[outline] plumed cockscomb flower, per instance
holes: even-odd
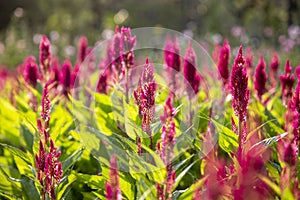
[[[244,121],[247,113],[247,109],[249,97],[248,80],[247,74],[246,71],[244,64],[245,64],[245,60],[242,54],[242,46],[240,46],[240,48],[234,62],[232,69],[230,86],[231,88],[232,100],[232,104],[234,111],[235,115],[238,116],[240,121]]]
[[[219,58],[221,46],[219,44],[215,44],[214,51],[213,49],[212,55],[213,61],[217,64],[219,62]]]
[[[81,36],[79,40],[78,51],[78,57],[77,59],[79,63],[82,63],[84,60],[87,54],[87,48],[88,42],[86,37],[85,36]]]
[[[218,69],[220,77],[223,81],[223,85],[226,85],[228,81],[229,77],[229,63],[230,51],[230,47],[227,40],[225,38],[223,46],[220,51],[220,53],[218,65]]]
[[[139,112],[139,114],[142,119],[142,128],[150,137],[151,140],[151,136],[152,132],[151,127],[150,125],[154,117],[155,111],[155,99],[156,83],[154,79],[154,68],[147,58],[146,61],[141,78],[139,80],[137,88],[134,90],[134,94],[135,102],[138,106]],[[151,143],[151,149],[152,147],[152,141]]]
[[[285,70],[285,74],[280,76],[280,80],[282,88],[282,92],[283,104],[287,105],[289,99],[292,97],[293,93],[293,87],[295,79],[294,80],[294,75],[292,73],[292,68],[290,64],[289,60],[286,61]]]
[[[248,70],[249,67],[251,69],[253,66],[253,57],[252,52],[250,47],[247,47],[246,51],[245,66]]]
[[[51,69],[51,80],[50,80],[53,85],[54,89],[55,87],[56,89],[61,82],[61,72],[58,67],[58,65],[59,65],[57,60],[55,60],[53,65]]]
[[[99,77],[99,78],[96,89],[97,92],[100,93],[106,94],[107,92],[107,73],[106,71],[102,73]]]
[[[48,90],[49,82],[45,84],[42,95],[42,100],[41,104],[42,108],[41,116],[43,120],[45,123],[45,129],[48,129],[49,128],[50,112],[50,107],[49,92]]]
[[[183,72],[186,83],[187,85],[188,83],[193,90],[193,91],[190,90],[188,86],[187,87],[188,94],[189,98],[191,98],[195,95],[194,94],[198,92],[198,90],[200,82],[200,76],[197,72],[196,67],[197,66],[196,61],[196,56],[191,43],[190,43],[185,55],[184,60],[184,67]]]
[[[61,152],[56,150],[58,149],[54,146],[54,143],[52,139],[50,139],[50,145],[49,150],[48,152],[46,148],[43,144],[41,140],[40,139],[39,148],[39,152],[35,157],[36,169],[37,173],[37,177],[42,187],[42,191],[41,196],[45,197],[45,195],[47,192],[51,200],[55,200],[56,198],[55,190],[55,186],[59,184],[61,180],[63,171],[62,170],[62,165],[60,161],[58,161],[59,156],[60,158]]]
[[[171,96],[169,96],[164,107],[164,113],[160,118],[162,125],[162,158],[166,165],[167,164],[171,161],[171,160],[173,156],[173,149],[176,141],[175,134],[175,127],[174,116],[176,115],[175,110],[172,105],[172,100]]]
[[[274,53],[273,54],[270,66],[270,77],[271,87],[276,87],[278,82],[278,76],[277,78],[278,74],[279,64],[278,54],[276,52]]]
[[[261,56],[258,64],[256,68],[255,73],[254,88],[256,89],[257,93],[258,96],[261,101],[261,99],[262,95],[266,92],[266,88],[267,76],[265,69],[266,64],[265,63],[263,57]]]
[[[136,44],[136,36],[132,37],[131,35],[131,31],[130,28],[123,27],[121,28],[121,32],[123,47],[123,53],[127,54],[133,51],[134,48]],[[130,60],[131,62],[133,61],[131,60]]]
[[[50,45],[51,45],[49,40],[44,34],[41,38],[40,45],[39,59],[42,73],[44,73],[44,74],[48,72],[50,68],[51,64],[51,58]]]
[[[72,69],[71,64],[69,60],[67,60],[63,63],[62,68],[62,77],[61,82],[63,89],[63,95],[68,96],[69,92],[70,93],[72,78]]]
[[[180,65],[181,61],[180,56],[180,48],[177,43],[177,38],[175,35],[174,39],[174,43],[171,42],[170,36],[168,36],[165,44],[164,51],[164,59],[167,66],[175,70],[176,71],[180,71]]]
[[[37,66],[35,58],[32,56],[30,56],[26,58],[25,63],[24,77],[25,81],[33,87],[35,88],[37,85],[37,81],[39,78],[38,66]]]
[[[164,200],[165,198],[164,197],[163,190],[162,186],[158,183],[156,183],[157,197],[158,200]]]
[[[118,171],[117,160],[115,155],[112,155],[110,161],[110,170],[109,177],[110,179],[108,183],[106,183],[106,188],[105,186],[106,192],[106,199],[109,200],[121,200],[122,198],[121,189],[120,191],[119,182],[119,178]]]

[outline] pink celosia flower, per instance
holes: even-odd
[[[162,151],[162,158],[165,163],[166,164],[167,164],[172,160],[173,154],[173,149],[176,141],[175,134],[175,129],[174,116],[176,115],[175,110],[172,106],[172,101],[171,96],[169,96],[164,107],[164,113],[160,118],[162,125],[162,147],[161,145]]]
[[[37,85],[37,81],[39,77],[38,68],[35,58],[32,56],[30,56],[26,58],[25,63],[24,77],[25,81],[31,85],[31,86],[35,88]]]
[[[62,93],[64,94],[62,95],[68,96],[69,92],[70,93],[72,77],[72,71],[71,71],[72,69],[71,64],[69,60],[67,60],[63,63],[62,70],[62,78],[61,82],[63,89]]]
[[[110,172],[109,177],[110,179],[108,183],[106,183],[106,199],[109,200],[121,200],[122,198],[121,189],[120,191],[119,182],[119,178],[118,171],[117,160],[115,155],[112,155],[110,161]]]
[[[263,57],[261,56],[258,64],[255,71],[255,75],[254,88],[256,89],[257,93],[258,96],[261,101],[261,99],[262,95],[266,92],[266,88],[267,76],[265,69],[266,64],[265,63]]]
[[[107,73],[106,71],[102,73],[99,78],[96,89],[97,92],[100,93],[106,94],[107,92]]]
[[[184,60],[184,68],[183,72],[186,83],[187,84],[189,84],[192,89],[192,91],[190,90],[188,86],[187,85],[187,90],[189,98],[191,98],[195,95],[194,94],[198,92],[198,90],[200,82],[200,75],[198,75],[196,68],[197,64],[196,63],[196,56],[191,43],[190,43],[185,55]]]
[[[84,60],[87,54],[87,38],[85,36],[81,36],[79,40],[79,42],[78,49],[79,49],[78,53],[78,57],[77,59],[79,63],[82,63]]]
[[[49,71],[51,64],[51,58],[50,45],[51,45],[49,40],[48,39],[44,34],[41,38],[40,44],[40,48],[39,57],[41,69],[42,73],[45,74]]]
[[[294,75],[292,73],[292,68],[290,64],[289,60],[286,61],[285,70],[285,74],[280,76],[280,80],[282,88],[282,92],[283,104],[287,105],[289,99],[292,97],[293,91],[292,91],[294,83]]]
[[[41,104],[42,108],[41,116],[45,124],[45,129],[47,130],[49,128],[50,112],[50,104],[48,88],[49,83],[46,83],[43,90],[42,96],[42,100]]]
[[[223,46],[220,51],[220,55],[218,65],[218,69],[220,77],[223,81],[223,83],[224,87],[227,83],[229,78],[229,63],[230,51],[230,47],[227,40],[225,38]]]
[[[241,45],[237,56],[234,61],[233,67],[232,68],[231,79],[231,83],[230,87],[231,87],[232,100],[232,104],[234,111],[235,115],[238,116],[240,121],[244,121],[247,113],[247,109],[249,97],[248,80],[247,74],[244,66],[245,60],[242,54],[242,47]]]
[[[164,57],[166,65],[171,68],[177,71],[180,71],[180,65],[181,61],[180,56],[180,49],[177,43],[177,38],[175,35],[174,39],[174,43],[171,42],[170,36],[168,36],[166,42],[164,49]]]
[[[159,183],[156,183],[157,197],[158,200],[164,200],[165,198],[164,199],[163,189]]]
[[[215,44],[214,51],[213,49],[212,55],[213,61],[217,64],[219,61],[220,52],[221,46],[219,44]]]
[[[275,51],[275,53],[273,53],[272,60],[270,66],[270,75],[271,87],[276,87],[278,82],[278,74],[279,62],[278,55]]]

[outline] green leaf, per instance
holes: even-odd
[[[23,190],[27,198],[25,198],[30,200],[33,199],[39,200],[40,198],[38,191],[34,183],[34,181],[26,176],[22,176],[21,182]]]
[[[14,155],[21,158],[22,159],[29,164],[31,164],[32,157],[31,159],[28,155],[29,154],[24,153],[24,152],[17,148],[6,144],[0,143],[1,146],[5,149],[6,149]]]
[[[75,152],[62,162],[62,167],[64,175],[65,174],[69,168],[73,166],[75,163],[81,156],[83,152],[83,149],[82,148],[80,149]]]
[[[68,195],[71,189],[70,185],[77,179],[76,175],[75,175],[72,173],[68,175],[66,179],[63,179],[59,186],[59,191],[57,195],[57,199],[66,199],[66,198]]]

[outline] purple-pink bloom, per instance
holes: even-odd
[[[47,73],[50,67],[51,63],[51,58],[50,45],[51,45],[49,40],[44,34],[41,38],[40,44],[40,48],[39,57],[41,69],[42,73]]]
[[[197,67],[196,60],[196,56],[191,43],[190,43],[185,55],[184,60],[184,67],[183,72],[186,83],[190,85],[190,87],[188,87],[187,85],[187,90],[189,98],[193,98],[191,97],[198,92],[198,90],[200,82],[200,75],[197,74],[196,65]],[[192,92],[189,88],[191,87],[193,89]]]
[[[229,70],[229,65],[230,49],[230,45],[229,45],[227,40],[225,38],[223,45],[223,46],[220,51],[220,55],[218,65],[218,69],[220,77],[223,81],[223,85],[226,85],[228,81],[230,73]]]
[[[270,66],[270,77],[271,87],[276,87],[278,82],[278,75],[279,63],[278,54],[275,52],[274,51],[272,58]]]
[[[50,112],[50,107],[49,92],[48,90],[49,82],[45,84],[42,95],[42,99],[41,103],[42,109],[41,116],[45,124],[44,126],[46,127],[43,127],[47,130],[49,128]]]
[[[245,64],[245,60],[242,54],[242,46],[240,46],[240,48],[234,62],[232,69],[230,86],[231,88],[232,100],[232,104],[234,111],[235,115],[238,116],[240,121],[243,122],[245,119],[247,113],[247,109],[249,97],[248,80],[247,74],[246,71],[244,64]]]
[[[35,58],[32,56],[30,56],[26,58],[25,63],[24,77],[25,81],[31,85],[31,86],[35,88],[37,85],[37,81],[39,78],[38,66],[37,66]]]
[[[285,104],[287,104],[289,99],[292,97],[293,93],[293,87],[295,79],[294,80],[294,75],[292,73],[292,68],[290,64],[289,60],[286,61],[285,70],[285,74],[280,76],[280,80],[282,88],[282,95],[284,103]]]
[[[79,49],[78,53],[78,57],[77,59],[79,63],[82,63],[84,60],[87,54],[87,44],[88,46],[87,38],[85,36],[81,36],[79,40],[79,42],[78,49]]]
[[[262,95],[266,92],[266,88],[267,76],[265,69],[265,67],[266,65],[262,56],[260,56],[260,59],[255,71],[255,73],[254,88],[256,89],[257,93],[258,96],[261,101],[261,99]]]
[[[72,71],[71,71],[72,69],[71,64],[69,60],[67,60],[63,63],[62,70],[62,78],[61,83],[63,87],[63,92],[62,90],[63,95],[68,96],[69,92],[70,93],[72,77]]]
[[[167,66],[175,70],[176,71],[180,71],[180,65],[181,61],[180,54],[180,48],[177,42],[177,38],[175,35],[174,39],[174,43],[172,43],[170,36],[167,36],[167,37],[164,49],[164,59]]]
[[[110,161],[110,166],[109,181],[110,182],[106,183],[106,199],[109,200],[121,200],[122,198],[121,189],[120,191],[119,182],[119,178],[118,171],[117,160],[115,155],[112,155]]]
[[[158,200],[164,200],[165,198],[164,197],[163,190],[162,186],[158,183],[156,182],[157,197]]]
[[[99,93],[106,94],[107,92],[107,72],[105,72],[107,71],[103,72],[100,76],[97,84],[96,91]]]
[[[161,145],[162,151],[162,158],[165,164],[167,164],[172,160],[173,156],[174,146],[176,141],[175,134],[175,124],[174,120],[175,114],[176,116],[175,110],[172,106],[172,100],[171,96],[169,96],[164,107],[164,113],[160,118],[162,125],[162,136],[161,134],[162,140],[162,147]]]

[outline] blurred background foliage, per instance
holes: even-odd
[[[220,43],[224,37],[228,38],[232,45],[244,44],[256,47],[267,45],[288,52],[296,49],[299,53],[300,41],[300,2],[296,0],[173,0],[145,0],[141,1],[131,0],[34,0],[11,0],[9,1],[0,1],[0,65],[5,65],[9,67],[14,67],[20,64],[26,55],[37,55],[40,35],[44,34],[49,37],[53,45],[53,54],[63,58],[68,57],[72,59],[76,54],[77,41],[80,35],[86,35],[91,46],[98,40],[108,38],[116,25],[129,26],[133,28],[151,26],[163,27],[183,32],[211,44]]]

